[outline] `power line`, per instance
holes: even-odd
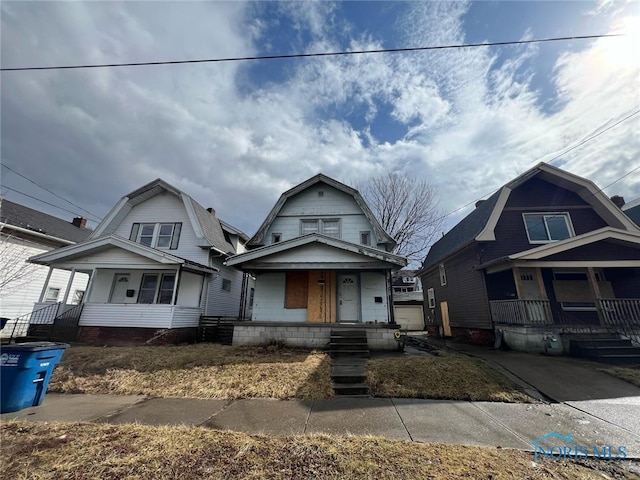
[[[626,36],[626,34],[604,34],[596,35],[561,37],[527,40],[462,44],[418,47],[365,50],[328,52],[292,54],[236,57],[183,60],[99,64],[87,64],[56,66],[41,66],[0,68],[0,71],[23,71],[77,69],[118,67],[148,66],[226,62],[251,61],[336,56],[384,53],[394,53],[452,49],[495,46],[517,45],[574,40],[584,40],[602,38]]]
[[[30,179],[24,175],[18,172],[4,164],[1,165],[15,174],[25,179],[31,183],[52,194],[58,198],[63,200],[68,203],[94,217],[98,222],[101,221],[101,218],[93,213],[68,200],[60,195]]]
[[[14,192],[24,196],[35,200],[48,205],[64,211],[70,213],[74,215],[83,216],[76,212],[72,211],[51,203],[43,200],[31,195],[25,193],[5,185],[0,185],[0,187]],[[90,221],[95,221],[94,219]]]

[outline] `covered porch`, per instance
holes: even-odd
[[[189,327],[197,327],[204,300],[203,290],[209,277],[217,272],[216,268],[206,266],[114,236],[110,236],[32,257],[30,262],[48,266],[50,270],[61,269],[70,271],[70,283],[78,272],[88,273],[89,281],[85,294],[77,305],[71,305],[67,296],[57,305],[45,301],[48,288],[48,277],[42,290],[39,302],[35,304],[28,323],[41,325],[61,323],[69,324],[75,322],[78,327],[97,327],[171,329]]]

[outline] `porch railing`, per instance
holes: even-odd
[[[615,331],[629,337],[633,343],[640,345],[640,299],[599,299],[599,308],[602,316],[602,320],[607,329]]]
[[[546,325],[553,324],[553,318],[550,307],[550,302],[547,300],[502,300],[498,301],[489,301],[493,321],[498,324],[525,325]]]
[[[32,324],[52,324],[56,318],[60,303],[53,303],[16,318],[8,320],[4,327],[0,332],[0,338],[4,341],[10,341],[14,339],[27,336],[29,327]]]

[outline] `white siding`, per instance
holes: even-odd
[[[134,268],[137,266],[145,266],[151,268],[158,268],[159,263],[153,260],[117,247],[111,247],[102,251],[76,258],[72,261],[67,263],[60,263],[61,266],[73,265],[77,268],[87,269],[91,268],[105,268],[121,266]],[[173,254],[175,251],[166,251],[170,254]],[[164,268],[161,264],[159,268]]]
[[[362,322],[374,322],[372,321],[384,322],[388,322],[388,300],[386,290],[386,279],[384,273],[372,272],[364,272],[360,274],[361,290],[361,300]],[[382,297],[382,303],[375,303],[375,297]]]
[[[360,264],[364,263],[368,260],[375,263],[375,259],[368,259],[359,254],[347,251],[321,244],[309,244],[283,252],[270,255],[262,260],[266,263],[274,263],[283,262],[290,263],[294,262],[315,263],[356,262]]]
[[[199,311],[199,306],[203,282],[203,276],[187,272],[183,272],[180,274],[179,289],[176,305],[188,307],[196,307]]]
[[[214,275],[207,288],[207,301],[205,314],[212,316],[229,316],[238,317],[240,309],[241,292],[243,280],[243,275],[241,271],[235,268],[223,266],[221,259],[214,259],[214,266],[220,270],[217,276]],[[222,289],[224,279],[231,281],[231,290],[227,291]]]
[[[172,328],[195,327],[199,326],[199,321],[202,311],[198,308],[175,306],[174,308],[172,321],[171,324]]]
[[[255,293],[252,320],[259,321],[305,322],[307,317],[307,309],[284,309],[285,295],[285,287],[286,277],[285,273],[264,273],[259,275],[256,280]]]
[[[264,238],[265,245],[271,244],[273,233],[280,233],[283,241],[300,236],[300,218],[340,218],[341,239],[356,244],[360,244],[360,232],[365,231],[371,232],[371,241],[375,247],[374,229],[371,223],[363,213],[356,201],[350,195],[323,184],[318,184],[288,199],[272,223]],[[322,197],[317,196],[319,191],[325,192]]]
[[[49,270],[47,266],[31,265],[25,263],[25,267],[31,270],[26,282],[17,282],[17,287],[13,288],[10,283],[0,296],[0,317],[15,318],[30,313],[34,305],[38,301]],[[7,257],[15,255],[17,260],[24,262],[29,257],[49,251],[50,249],[17,238],[13,238],[5,245]],[[67,288],[70,272],[62,270],[54,269],[48,286],[60,289],[58,301],[62,301]],[[86,290],[88,275],[76,272],[67,302],[72,303],[73,295],[76,290]],[[8,259],[3,257],[0,261],[0,268],[3,268],[3,263]],[[0,241],[5,242],[4,237]]]
[[[92,326],[150,328],[170,328],[171,326],[173,307],[169,305],[129,304],[84,304],[79,326]]]
[[[182,200],[170,193],[165,193],[154,197],[132,208],[125,218],[116,229],[114,233],[128,239],[134,223],[173,223],[182,222],[182,228],[178,248],[174,250],[165,250],[169,253],[203,264],[207,264],[209,250],[196,246],[197,239]]]

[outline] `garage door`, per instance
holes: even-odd
[[[406,306],[395,306],[394,310],[395,312],[395,321],[403,328],[411,330],[424,330],[423,309],[422,305],[410,305]]]

